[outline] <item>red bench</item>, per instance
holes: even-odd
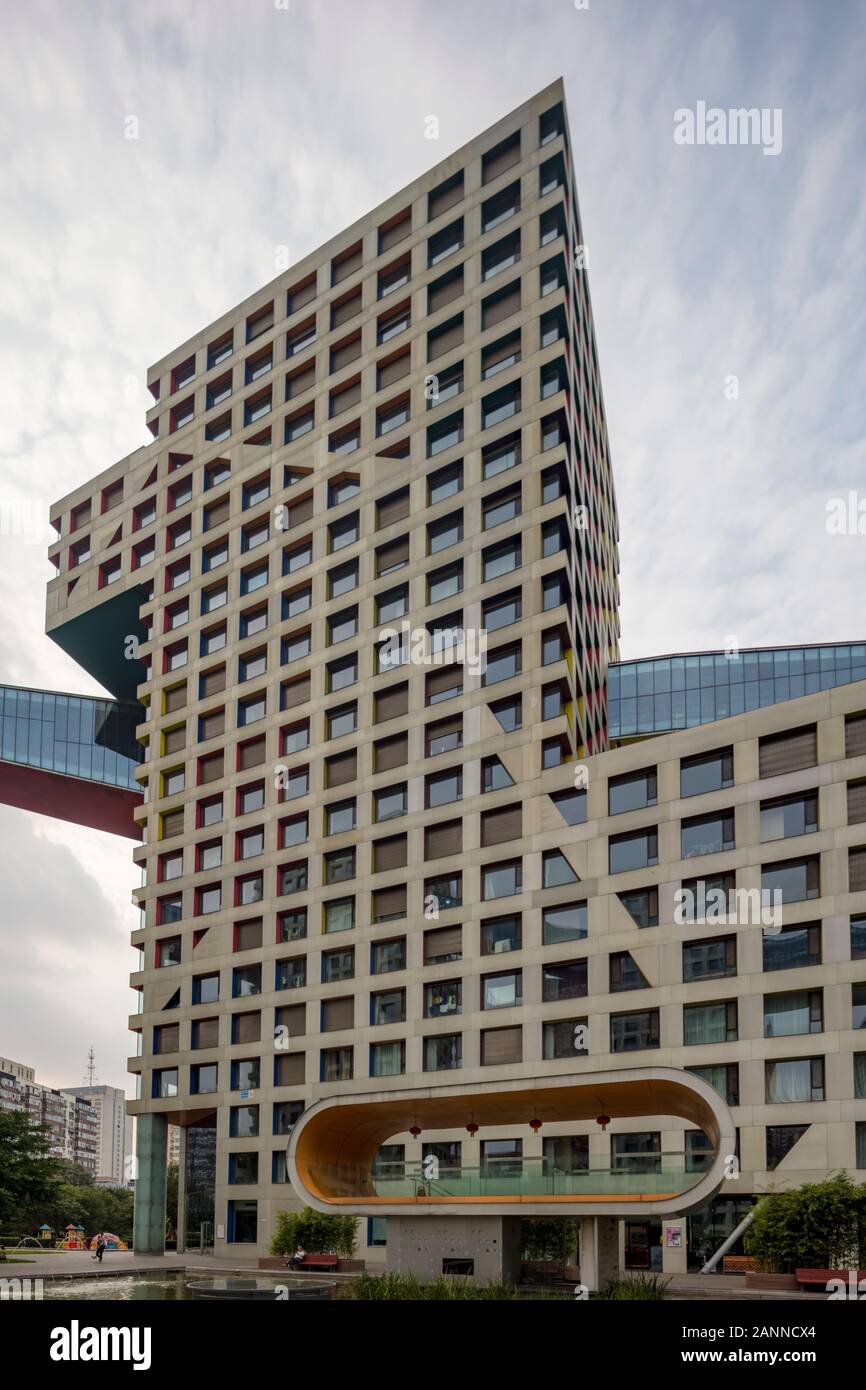
[[[830,1280],[843,1280],[847,1286],[851,1277],[855,1276],[855,1271],[830,1269],[797,1268],[795,1272],[795,1278],[798,1285],[819,1285],[825,1289]],[[866,1270],[857,1270],[854,1282],[858,1284],[862,1280],[866,1280]]]
[[[286,1261],[286,1267],[298,1270],[315,1270],[336,1272],[339,1264],[339,1257],[335,1254],[306,1254],[303,1259],[296,1264],[292,1264],[291,1256]]]

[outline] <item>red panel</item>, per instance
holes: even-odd
[[[126,789],[17,764],[0,761],[0,803],[139,841],[142,837],[141,831],[132,814],[142,803],[141,794]]]

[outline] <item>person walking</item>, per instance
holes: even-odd
[[[103,1255],[107,1247],[107,1244],[102,1234],[97,1238],[97,1243],[95,1257],[98,1262],[102,1264]]]

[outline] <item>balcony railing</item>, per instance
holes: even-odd
[[[705,1156],[688,1155],[681,1152],[618,1156],[612,1161],[592,1156],[585,1167],[563,1169],[542,1158],[498,1159],[476,1167],[439,1165],[437,1170],[428,1160],[375,1167],[372,1173],[361,1164],[309,1164],[308,1174],[322,1194],[337,1200],[360,1199],[385,1203],[392,1201],[426,1203],[437,1200],[494,1197],[516,1200],[573,1199],[578,1202],[600,1196],[635,1198],[679,1195],[697,1184],[706,1168]]]

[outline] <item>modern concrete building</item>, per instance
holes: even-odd
[[[425,1272],[514,1273],[522,1216],[579,1218],[583,1279],[595,1285],[614,1267],[698,1267],[735,1227],[762,1186],[866,1166],[866,907],[866,648],[799,649],[779,655],[709,653],[616,665],[619,653],[616,508],[563,91],[557,82],[154,365],[148,374],[152,443],[87,481],[54,507],[47,631],[120,701],[141,701],[140,908],[137,1034],[136,1249],[163,1248],[167,1126],[181,1128],[179,1241],[212,1232],[217,1250],[266,1254],[279,1212],[304,1202],[361,1218],[361,1254]]]
[[[125,1093],[119,1088],[99,1084],[72,1088],[63,1088],[62,1095],[86,1099],[95,1109],[98,1119],[96,1170],[98,1184],[125,1186],[133,1176],[133,1121],[128,1113]]]

